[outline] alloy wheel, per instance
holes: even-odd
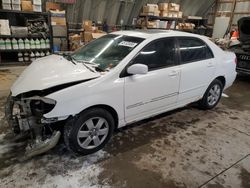
[[[210,106],[212,106],[217,103],[220,97],[221,91],[221,89],[219,85],[217,84],[216,84],[212,87],[211,88],[208,93],[207,101]]]
[[[82,124],[78,132],[77,137],[78,144],[84,149],[92,149],[97,147],[103,143],[105,139],[108,135],[109,131],[109,127],[108,123],[105,118],[99,117],[95,117],[89,119]]]

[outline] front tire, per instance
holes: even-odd
[[[201,109],[211,109],[215,107],[218,103],[220,100],[222,93],[223,89],[223,85],[220,80],[215,79],[209,86],[205,93],[203,97],[199,102],[199,105]]]
[[[93,108],[82,112],[76,120],[70,120],[66,124],[64,130],[64,137],[65,143],[68,149],[76,153],[83,155],[87,155],[95,152],[103,148],[107,142],[108,142],[112,135],[114,130],[114,120],[111,114],[107,111],[101,108]]]

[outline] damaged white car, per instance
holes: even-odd
[[[223,90],[231,86],[236,76],[235,53],[225,52],[205,37],[197,35],[174,31],[165,31],[155,30],[153,31],[122,31],[111,33],[92,42],[70,55],[65,56],[53,55],[36,60],[23,72],[11,88],[11,92],[6,108],[6,117],[14,132],[18,134],[29,133],[31,142],[27,148],[27,156],[33,156],[47,151],[55,146],[58,142],[62,135],[69,150],[81,154],[90,154],[104,147],[115,129],[140,120],[171,110],[182,107],[190,103],[197,101],[203,109],[210,109],[216,106],[220,99]]]

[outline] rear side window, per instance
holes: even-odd
[[[138,55],[133,61],[133,64],[144,64],[148,66],[149,70],[153,70],[162,68],[176,65],[175,56],[175,39],[173,38],[164,38],[166,39],[161,39],[153,42],[146,46]]]
[[[187,63],[203,60],[211,58],[213,58],[213,55],[210,49],[206,44],[206,43],[199,39],[193,38],[179,38],[179,47],[180,51],[181,61],[182,64]]]

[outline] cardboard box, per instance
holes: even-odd
[[[158,10],[154,11],[154,16],[160,16],[160,12],[161,11]]]
[[[32,2],[30,1],[21,1],[21,6],[23,11],[33,11],[33,9]]]
[[[36,12],[42,12],[42,6],[41,5],[37,5],[33,4],[33,11]]]
[[[167,11],[168,9],[168,3],[159,3],[158,6],[160,11]]]
[[[85,33],[84,31],[84,40],[85,44],[93,40],[92,32],[90,32],[86,31]]]
[[[161,11],[160,13],[160,17],[169,17],[169,12],[167,11]]]
[[[168,6],[168,10],[171,11],[180,11],[180,5],[175,3],[169,3]]]
[[[19,4],[12,4],[12,8],[13,10],[17,10],[21,11],[21,5]]]
[[[9,3],[3,3],[2,6],[3,9],[7,10],[11,10],[12,8],[11,9],[11,4]]]
[[[83,26],[82,26],[85,31],[93,31],[92,25],[92,21],[90,20],[84,20],[83,22]]]
[[[67,27],[62,25],[54,25],[53,27],[52,25],[53,36],[56,36],[54,37],[59,36],[65,36],[66,38],[67,34]]]
[[[168,17],[178,18],[178,12],[168,12]]]
[[[184,24],[182,29],[191,30],[193,30],[195,26],[194,24],[190,23],[184,23]]]
[[[46,3],[46,11],[53,10],[62,10],[61,5],[59,3],[47,2]]]
[[[53,25],[64,25],[65,27],[66,23],[66,18],[64,17],[51,17],[52,26]]]
[[[182,18],[183,17],[183,13],[184,12],[180,11],[178,13],[178,18]]]
[[[157,28],[157,22],[155,21],[148,21],[147,26],[147,28]]]
[[[144,6],[143,7],[143,12],[145,13],[158,11],[159,9],[158,10],[158,5],[156,4],[148,4]]]

